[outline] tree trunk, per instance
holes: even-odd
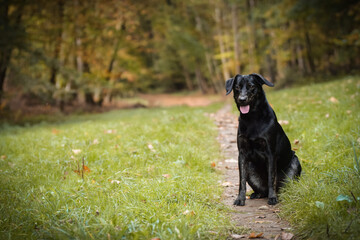
[[[239,61],[240,53],[239,40],[238,27],[237,22],[238,24],[237,10],[237,6],[235,2],[231,4],[232,22],[232,26],[234,42],[234,68],[235,74],[239,74],[241,72],[240,65],[240,59]]]
[[[2,45],[0,49],[0,104],[1,104],[4,92],[4,86],[8,68],[10,63],[12,52],[14,47],[11,43],[6,45]],[[0,6],[0,16],[2,24],[4,29],[8,28],[10,24],[9,17],[9,2],[11,1],[2,1],[2,3]],[[15,26],[19,26],[21,21],[22,13],[23,9],[23,5],[20,4],[15,15]]]
[[[62,0],[58,0],[57,3],[57,7],[58,7],[57,11],[58,15],[56,23],[58,26],[57,25],[58,30],[56,35],[54,52],[53,59],[50,70],[50,83],[55,86],[56,84],[56,76],[58,72],[60,67],[59,64],[59,58],[62,42],[63,25],[64,11],[64,1]]]
[[[305,75],[307,74],[307,69],[305,64],[304,63],[303,55],[302,52],[303,52],[302,47],[299,42],[298,44],[297,42],[296,46],[296,50],[297,62],[299,70]]]
[[[185,84],[186,82],[187,89],[191,91],[194,90],[194,87],[192,82],[190,76],[189,72],[185,66],[181,66],[183,67],[183,72],[185,79]]]
[[[316,70],[313,58],[312,52],[312,48],[309,34],[305,27],[305,33],[304,31],[305,39],[305,43],[307,54],[308,61],[311,73],[314,73]]]
[[[230,78],[230,74],[226,66],[226,63],[227,61],[225,57],[225,48],[224,43],[222,38],[221,23],[221,13],[219,8],[216,8],[215,11],[215,19],[217,24],[216,25],[218,40],[219,48],[220,50],[222,67],[224,80],[226,80]]]
[[[114,80],[111,77],[111,72],[112,74],[114,64],[116,60],[118,52],[120,46],[121,38],[122,33],[126,30],[126,23],[124,20],[121,25],[121,29],[117,29],[116,39],[115,44],[113,50],[112,57],[111,57],[107,71],[107,73],[106,80],[111,82],[111,84]],[[112,99],[112,90],[110,87],[106,92],[105,97],[103,92],[101,93],[100,94],[100,100],[98,105],[101,106],[105,99],[105,102],[110,103]]]
[[[223,83],[224,83],[220,78],[219,76],[219,79],[215,69],[214,68],[211,61],[211,57],[207,52],[205,55],[207,68],[208,68],[211,81],[214,89],[216,93],[222,92],[220,91],[223,90]]]
[[[248,50],[250,71],[253,72],[257,72],[260,70],[259,69],[256,58],[257,58],[256,47],[257,46],[256,41],[256,32],[253,14],[253,11],[255,4],[254,0],[247,0],[246,4],[247,8],[248,15],[247,22],[247,27],[249,39],[249,43]]]
[[[200,89],[203,94],[206,94],[208,91],[208,87],[204,78],[201,72],[201,70],[199,66],[197,66],[195,70],[196,78]]]
[[[267,54],[266,57],[267,62],[268,72],[270,76],[270,79],[272,83],[276,83],[276,67],[274,65],[275,63],[270,54]]]

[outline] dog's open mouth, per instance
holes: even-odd
[[[240,112],[243,114],[247,114],[249,112],[250,108],[250,106],[248,105],[244,106],[240,106]]]

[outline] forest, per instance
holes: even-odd
[[[131,0],[91,0],[87,1],[73,0],[0,0],[0,94],[1,108],[5,108],[11,98],[25,98],[31,104],[49,104],[63,109],[65,105],[74,103],[101,106],[117,98],[134,96],[139,93],[150,93],[188,91],[197,91],[204,94],[224,92],[224,81],[236,74],[260,73],[280,87],[327,80],[333,76],[359,73],[360,65],[360,2],[355,0],[344,1],[334,0],[268,0],[246,0],[242,1],[230,0],[153,0],[149,1]]]

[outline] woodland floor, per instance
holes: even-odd
[[[278,239],[292,239],[294,235],[288,232],[292,230],[291,229],[288,223],[279,217],[279,205],[271,206],[267,204],[267,199],[257,199],[251,200],[247,198],[245,206],[234,206],[233,203],[237,196],[239,185],[239,176],[237,162],[237,156],[238,154],[236,141],[237,125],[237,116],[231,113],[231,105],[227,104],[215,114],[211,114],[210,117],[213,118],[218,128],[219,133],[218,138],[225,160],[218,163],[218,168],[224,172],[224,180],[223,185],[225,189],[222,198],[222,202],[233,210],[231,215],[232,221],[236,223],[237,226],[243,226],[251,230],[248,235],[232,235],[232,239],[247,238]],[[252,191],[251,187],[247,184],[247,195],[249,195]]]

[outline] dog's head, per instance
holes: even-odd
[[[227,80],[225,85],[226,89],[226,95],[227,95],[234,91],[234,98],[236,103],[239,110],[242,114],[247,114],[253,106],[255,108],[256,100],[261,97],[265,97],[262,87],[263,84],[272,87],[275,85],[264,78],[264,77],[259,74],[241,75],[238,74],[233,78]]]

